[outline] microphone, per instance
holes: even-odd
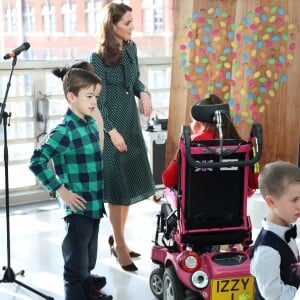
[[[19,55],[20,53],[29,49],[30,48],[30,44],[28,42],[24,42],[23,44],[10,52],[6,54],[3,58],[5,60],[6,60]]]

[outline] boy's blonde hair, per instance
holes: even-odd
[[[264,199],[268,195],[278,198],[282,196],[288,184],[300,183],[300,169],[295,165],[288,162],[282,161],[277,161],[265,165],[258,178],[259,186],[260,191]]]

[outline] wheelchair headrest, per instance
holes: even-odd
[[[220,112],[229,116],[229,105],[226,103],[219,104],[203,105],[197,103],[192,106],[191,111],[191,115],[196,121],[203,122],[211,122],[215,121],[214,119],[216,110],[217,111],[221,111]]]

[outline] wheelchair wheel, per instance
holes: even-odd
[[[150,281],[149,279],[150,288],[153,294],[157,299],[162,300],[163,300],[163,279],[164,269],[163,267],[159,267],[159,268],[153,270],[150,275]]]
[[[173,267],[168,267],[167,269],[166,267],[163,277],[163,300],[181,300],[185,299],[185,289],[184,285],[180,282]]]

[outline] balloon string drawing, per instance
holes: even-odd
[[[296,43],[295,25],[290,22],[290,18],[282,7],[275,6],[256,7],[253,11],[249,11],[237,25],[233,16],[217,7],[193,13],[191,17],[187,17],[185,26],[187,30],[180,43],[180,63],[187,86],[191,91],[192,95],[195,100],[206,97],[211,93],[220,95],[229,103],[232,116],[235,122],[240,123],[243,119],[250,124],[259,120],[262,113],[266,110],[268,105],[272,105],[272,101],[280,90],[286,88],[287,75],[290,65],[294,58]]]

